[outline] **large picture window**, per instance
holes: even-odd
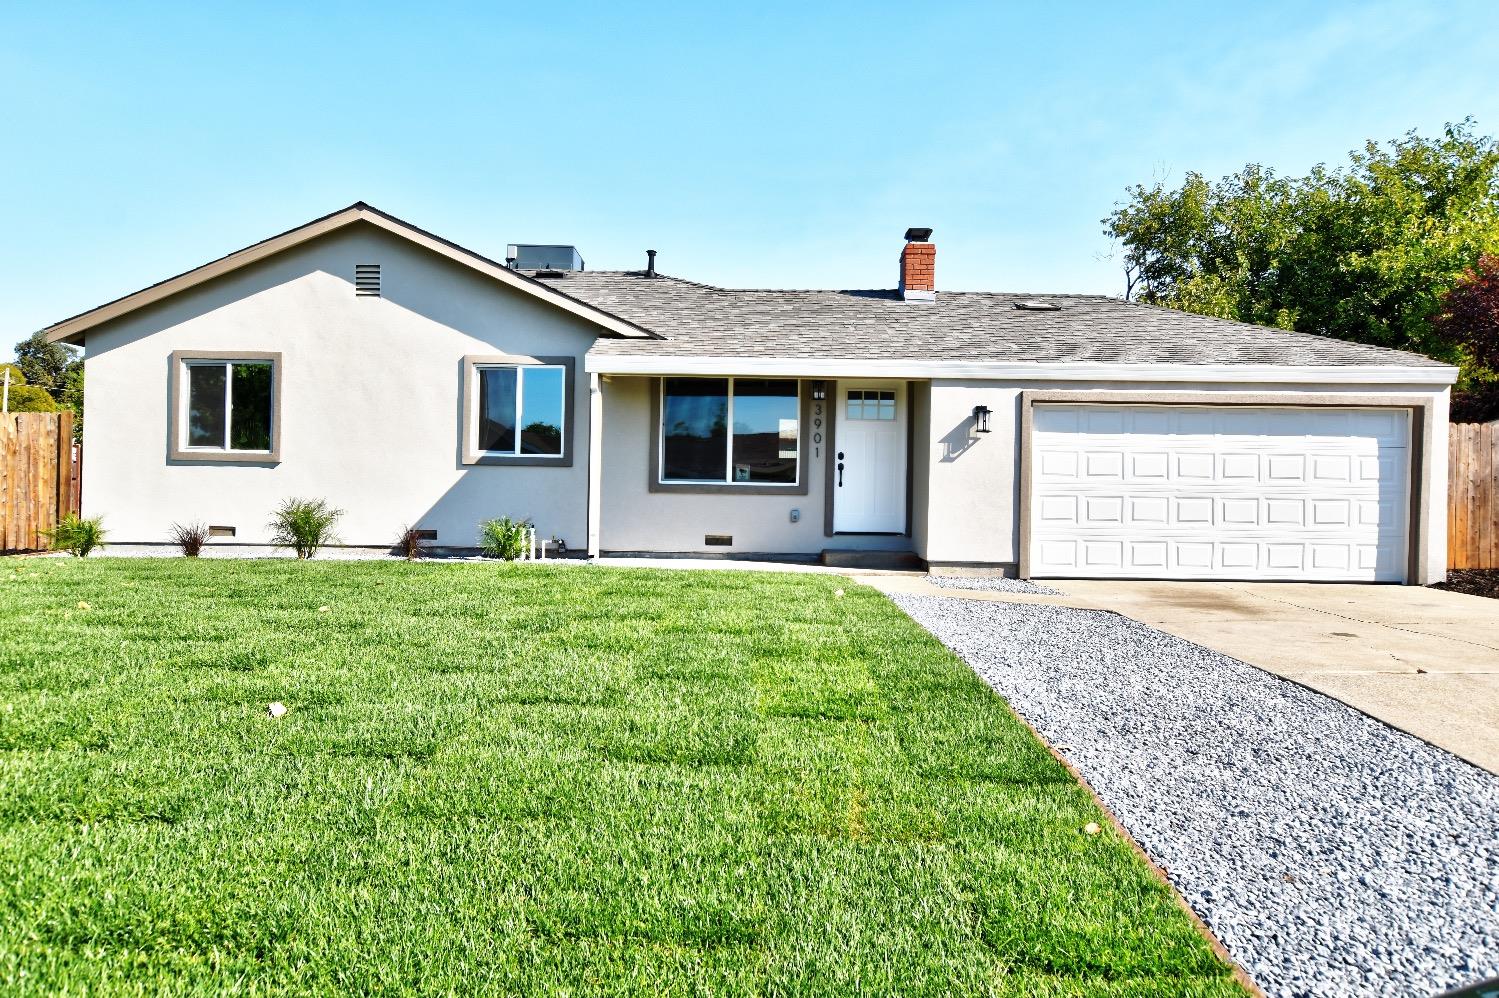
[[[203,360],[187,362],[188,397],[186,435],[186,447],[224,450],[270,452],[272,443],[273,403],[273,365],[268,361],[224,362]]]
[[[662,380],[660,482],[665,483],[762,486],[796,486],[800,479],[800,385],[796,380],[732,378],[667,378]]]

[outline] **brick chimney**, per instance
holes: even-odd
[[[911,227],[905,233],[906,244],[902,249],[900,261],[900,292],[903,299],[909,301],[935,301],[934,269],[935,265],[935,246],[929,240],[932,232],[931,228]]]

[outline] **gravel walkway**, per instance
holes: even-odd
[[[1060,591],[1026,580],[1001,577],[978,577],[932,576],[928,575],[928,581],[941,588],[977,591],[985,591],[1040,595],[1063,595]]]
[[[1067,608],[896,594],[893,601],[952,648],[1070,760],[1269,996],[1425,995],[1499,974],[1499,778],[1337,702],[1235,660],[1115,614]]]

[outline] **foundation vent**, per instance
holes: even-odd
[[[222,525],[210,525],[208,534],[212,537],[232,537],[236,536],[236,529],[234,526]]]
[[[706,534],[704,540],[705,546],[732,546],[733,542],[732,535],[716,534]]]
[[[377,297],[381,296],[381,268],[379,264],[355,264],[355,296],[362,296]]]

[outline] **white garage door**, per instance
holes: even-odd
[[[1036,404],[1033,421],[1030,513],[1030,572],[1032,576],[1404,581],[1406,556],[1409,414],[1397,409]]]

